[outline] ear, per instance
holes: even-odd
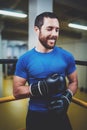
[[[34,30],[38,35],[39,33],[39,28],[36,26],[34,26]]]

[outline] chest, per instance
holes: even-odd
[[[28,66],[27,64],[27,70],[30,78],[31,77],[44,78],[48,76],[50,74],[56,73],[63,74],[65,73],[67,67],[67,63],[64,58],[65,57],[53,55],[47,56],[48,55],[44,56],[40,57],[42,56],[40,56],[32,58],[31,59],[29,62]]]

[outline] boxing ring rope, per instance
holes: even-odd
[[[4,103],[17,100],[26,99],[24,98],[19,99],[15,98],[12,94],[11,96],[5,97],[0,98],[0,104],[3,103]],[[87,108],[87,102],[84,101],[74,97],[73,96],[72,101],[73,103],[77,103],[76,104],[81,106]]]
[[[0,64],[7,64],[12,63],[16,63],[18,59],[0,59]],[[87,66],[87,61],[83,61],[75,60],[76,64],[79,65]]]
[[[83,101],[83,100],[73,97],[72,100],[72,102],[83,107],[87,108],[87,102]],[[2,103],[11,102],[9,101],[21,100],[16,98],[12,95],[11,96],[5,97],[0,98],[0,104]],[[17,59],[0,59],[0,64],[4,64],[15,63],[17,62]],[[87,66],[87,61],[79,61],[77,60],[75,61],[77,65],[80,65]],[[20,99],[24,99],[26,98],[22,98]]]
[[[18,59],[0,59],[0,64],[7,64],[12,63],[12,64],[16,63]]]

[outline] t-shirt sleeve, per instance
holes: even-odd
[[[67,76],[68,75],[74,72],[76,69],[75,59],[74,59],[73,55],[70,55],[69,59],[68,60],[67,72]]]
[[[15,71],[14,75],[27,79],[27,75],[26,66],[24,62],[24,59],[23,58],[19,58],[19,60],[17,62]]]

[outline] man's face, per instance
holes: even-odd
[[[58,37],[59,35],[59,23],[57,19],[55,18],[44,18],[44,22],[39,32],[39,40],[42,45],[47,49],[51,49],[54,48],[55,45]]]

